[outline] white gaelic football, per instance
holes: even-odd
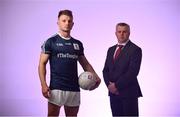
[[[86,90],[90,90],[94,85],[95,87],[96,81],[96,79],[93,73],[89,72],[85,71],[87,72],[84,72],[80,74],[78,82],[79,82],[79,86],[83,89]]]

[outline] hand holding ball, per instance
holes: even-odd
[[[84,72],[80,74],[78,82],[79,82],[79,86],[83,89],[85,90],[89,90],[93,89],[94,86],[95,88],[96,82],[96,78],[94,74],[90,72],[86,72],[88,71]]]

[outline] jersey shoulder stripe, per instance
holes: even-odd
[[[44,42],[41,47],[41,52],[46,54],[50,54],[51,52],[51,45],[50,47],[51,43],[50,45],[52,39],[56,37],[58,34],[55,34],[53,35],[44,41]]]

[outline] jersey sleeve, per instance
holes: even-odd
[[[49,39],[45,41],[41,47],[41,52],[45,54],[50,54],[52,50],[51,48],[51,44],[50,39]]]
[[[80,49],[79,56],[84,55],[84,48],[82,43],[80,42],[79,46],[80,44]]]

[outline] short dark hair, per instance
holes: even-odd
[[[72,11],[65,9],[67,10],[60,10],[58,15],[58,19],[61,15],[66,15],[72,18],[73,18],[73,16]]]
[[[117,26],[125,26],[130,27],[129,24],[122,22],[124,23],[118,23]]]
[[[120,24],[119,22],[116,26],[116,27],[119,26],[127,26],[129,29],[130,32],[130,28],[129,24],[122,22]]]

